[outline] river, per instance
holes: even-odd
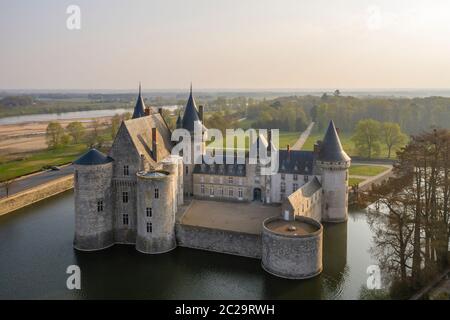
[[[0,118],[0,125],[5,125],[18,124],[32,122],[36,122],[60,120],[81,119],[87,119],[112,116],[116,114],[121,114],[127,112],[133,112],[133,109],[117,108],[119,109],[111,109],[95,110],[83,111],[67,112],[59,113],[37,114],[28,115],[12,116]],[[171,111],[175,111],[179,106],[164,106],[162,107]]]
[[[351,211],[348,224],[325,225],[324,250],[324,271],[320,276],[307,280],[284,280],[265,273],[262,269],[259,260],[202,251],[179,247],[172,252],[160,255],[147,255],[139,253],[131,245],[118,245],[99,252],[78,252],[73,249],[74,214],[73,191],[62,194],[4,216],[0,216],[0,299],[96,299],[100,298],[143,299],[358,299],[360,288],[366,284],[366,268],[374,262],[369,253],[372,234],[367,224],[365,211]],[[82,289],[70,291],[66,287],[66,267],[75,263],[81,267]]]

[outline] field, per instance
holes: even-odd
[[[348,186],[349,184],[349,186],[353,186],[358,184],[364,181],[365,181],[365,179],[350,177],[349,180]]]

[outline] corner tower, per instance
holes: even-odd
[[[351,158],[347,155],[343,149],[333,121],[330,121],[328,128],[319,151],[318,157],[316,163],[321,170],[322,174],[321,182],[323,190],[322,213],[322,222],[345,222],[348,217],[348,169],[351,163]]]
[[[87,250],[85,251],[99,250],[110,246],[114,244],[113,228],[113,212],[111,196],[111,186],[113,159],[103,154],[95,149],[91,149],[74,162],[75,171],[74,178],[75,206],[75,230],[74,247],[79,250]]]

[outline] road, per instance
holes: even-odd
[[[59,169],[61,170],[53,171],[51,170],[29,175],[18,179],[14,181],[10,187],[9,191],[9,195],[11,195],[39,185],[61,177],[73,174],[73,165],[67,165],[69,166],[64,166]],[[0,187],[0,198],[6,197],[6,190],[4,187]]]
[[[314,121],[313,123],[312,121],[305,131],[301,134],[299,138],[291,148],[293,150],[301,150],[301,149],[303,145],[306,141],[309,136],[314,125]]]

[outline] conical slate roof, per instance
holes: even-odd
[[[139,84],[139,92],[137,100],[132,117],[133,119],[145,116],[145,106],[141,93],[141,84]]]
[[[340,162],[349,161],[350,157],[347,155],[343,149],[333,121],[330,121],[328,128],[323,140],[320,150],[318,158],[320,161],[333,162]]]
[[[194,124],[196,121],[200,121],[200,119],[198,115],[198,111],[196,106],[195,101],[192,95],[192,85],[191,85],[189,98],[187,103],[185,109],[182,121],[182,128],[183,128],[190,131],[194,131]]]
[[[94,148],[91,149],[76,160],[72,163],[79,165],[95,165],[104,164],[113,161],[113,159],[105,155]]]

